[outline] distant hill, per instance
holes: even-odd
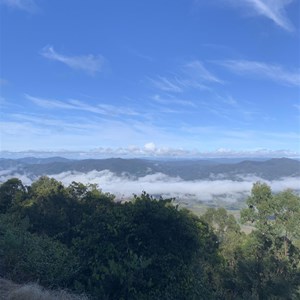
[[[28,157],[20,159],[0,159],[0,172],[7,174],[25,174],[31,178],[35,178],[42,175],[52,175],[70,171],[85,173],[95,170],[98,171],[108,170],[117,175],[122,175],[127,174],[136,178],[145,176],[151,174],[162,173],[172,177],[179,177],[184,180],[217,179],[215,178],[225,179],[242,180],[242,176],[256,176],[268,180],[274,180],[286,177],[296,177],[300,176],[300,161],[286,158],[272,159],[263,161],[251,160],[247,160],[235,163],[228,162],[224,163],[217,160],[180,160],[176,161],[141,159],[123,159],[119,158],[101,159],[69,160],[61,157],[41,158]]]
[[[56,162],[67,162],[71,160],[61,157],[54,157],[44,158],[28,157],[24,157],[26,158],[22,158],[16,159],[16,160],[22,163],[29,164],[46,164]]]

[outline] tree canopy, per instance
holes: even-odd
[[[289,190],[274,194],[266,184],[256,182],[241,214],[241,220],[246,224],[251,224],[253,231],[246,235],[237,220],[223,208],[210,208],[199,218],[188,210],[179,208],[173,204],[173,199],[156,199],[145,193],[135,196],[126,203],[117,202],[112,194],[104,193],[95,185],[85,185],[76,181],[66,187],[54,179],[42,177],[30,186],[24,186],[19,179],[11,179],[0,185],[0,275],[17,282],[37,281],[46,287],[67,288],[79,293],[85,292],[93,299],[296,299],[299,295],[300,273],[299,227],[300,213],[300,196]]]

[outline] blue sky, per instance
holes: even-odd
[[[0,0],[1,20],[1,67],[0,72],[1,102],[1,150],[13,152],[20,151],[74,152],[95,153],[101,155],[162,155],[167,156],[212,155],[249,155],[292,156],[300,153],[300,1],[296,0],[153,0],[149,1],[133,0],[48,1],[44,0]]]

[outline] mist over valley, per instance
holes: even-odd
[[[97,184],[102,191],[116,195],[116,200],[128,200],[135,194],[139,194],[144,191],[156,197],[172,197],[179,203],[186,206],[192,206],[201,202],[207,202],[211,205],[215,203],[232,204],[243,201],[250,193],[253,183],[259,181],[267,183],[275,193],[287,189],[300,191],[300,162],[294,159],[282,158],[259,160],[238,160],[240,161],[215,159],[205,160],[161,160],[139,159],[123,159],[119,158],[101,159],[72,160],[60,157],[42,158],[27,157],[18,159],[0,159],[0,182],[4,182],[10,178],[15,177],[21,179],[24,184],[29,185],[41,176],[48,176],[60,181],[66,186],[74,181],[86,184]]]

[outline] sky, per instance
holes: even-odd
[[[63,0],[0,0],[0,117],[0,156],[9,153],[82,153],[93,156],[163,156],[167,157],[238,156],[300,156],[300,0],[143,0],[91,0],[87,1]]]

